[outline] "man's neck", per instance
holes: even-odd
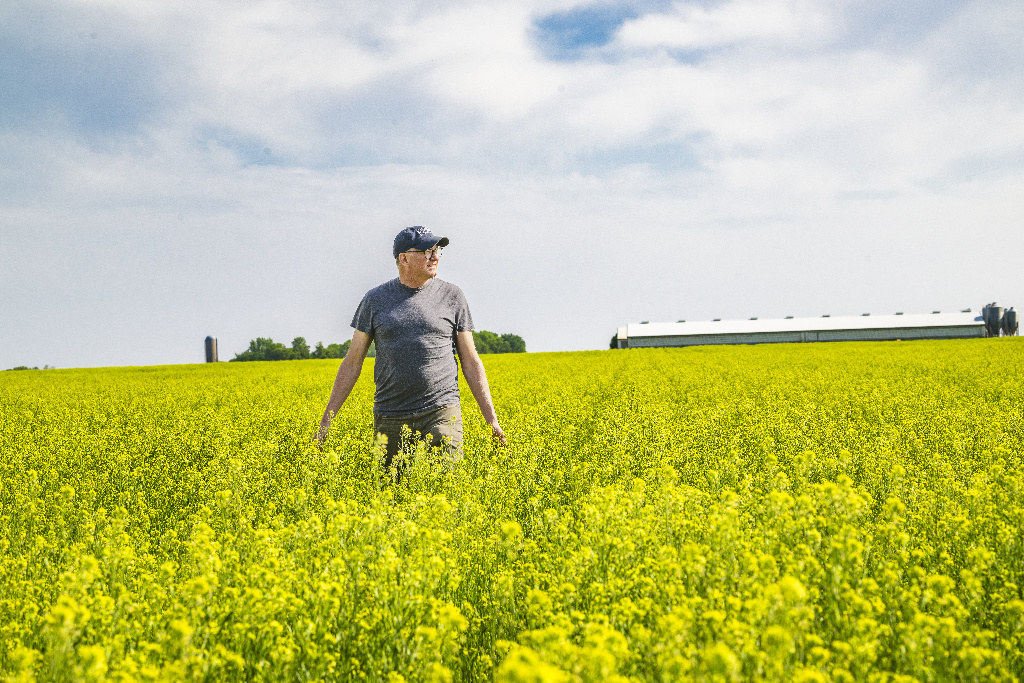
[[[423,276],[422,279],[416,277],[406,272],[399,270],[399,281],[406,286],[413,289],[417,289],[425,285],[433,277],[429,276]]]

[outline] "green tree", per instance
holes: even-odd
[[[248,350],[235,356],[231,361],[255,361],[278,360],[288,360],[294,358],[294,351],[280,343],[276,343],[270,338],[258,338],[250,341],[250,345]]]
[[[486,330],[472,332],[477,353],[524,353],[526,349],[525,341],[520,336],[510,333],[500,335]]]
[[[501,339],[506,343],[509,349],[508,353],[526,353],[526,345],[524,340],[519,336],[511,333],[501,334]]]
[[[316,348],[311,352],[310,357],[317,359],[337,359],[344,358],[347,354],[351,345],[351,340],[348,340],[341,344],[330,344],[325,347],[322,342],[318,342]],[[375,357],[375,344],[372,342],[365,357]]]
[[[292,340],[292,351],[296,359],[306,359],[310,358],[310,350],[305,338],[300,336]]]
[[[311,350],[304,337],[295,337],[290,348],[269,338],[259,338],[250,341],[249,349],[236,355],[231,361],[257,361],[311,359],[340,359],[346,357],[351,344],[351,339],[340,344],[333,343],[326,346],[321,342],[317,342],[315,348]],[[375,346],[372,341],[367,353],[367,357],[375,357]]]
[[[328,345],[327,350],[329,354],[325,357],[340,359],[346,357],[351,345],[351,340],[347,340],[342,343],[335,343]]]
[[[330,344],[325,347],[322,342],[318,342],[315,349],[311,352],[310,357],[316,359],[335,359],[344,358],[347,353],[351,343],[350,340],[340,344],[336,343]]]
[[[494,333],[484,330],[482,331],[473,331],[474,344],[478,353],[482,354],[499,352],[496,347],[500,342],[500,337]]]

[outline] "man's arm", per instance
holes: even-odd
[[[372,340],[371,335],[355,329],[349,349],[338,371],[316,438],[321,443],[326,440],[332,418],[336,415],[349,395],[361,372],[363,362]]]
[[[487,423],[492,429],[492,436],[502,445],[506,445],[507,441],[498,421],[491,397],[484,367],[475,347],[472,331],[458,332],[456,339],[456,346],[464,375]]]

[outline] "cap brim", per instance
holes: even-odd
[[[437,247],[443,248],[449,245],[449,238],[445,237],[442,237],[436,244]]]

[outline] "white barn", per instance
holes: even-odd
[[[616,348],[669,347],[724,344],[794,343],[803,342],[978,338],[986,337],[985,323],[981,315],[968,311],[953,313],[874,315],[773,319],[725,320],[665,323],[632,323],[618,328],[615,344]]]

